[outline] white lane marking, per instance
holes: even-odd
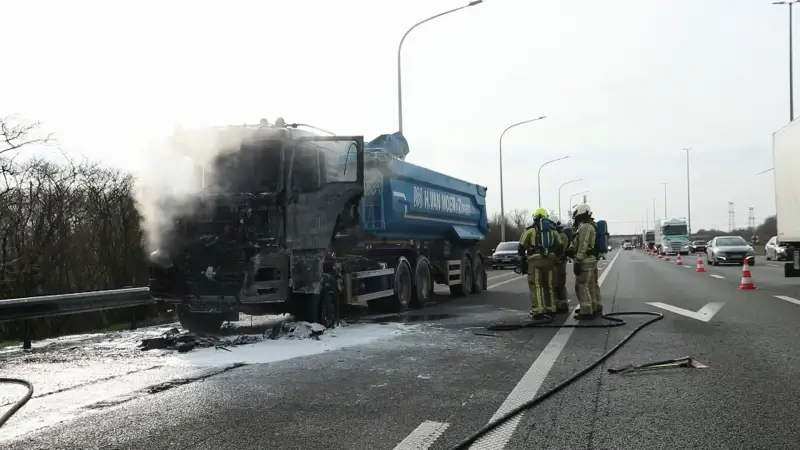
[[[787,296],[779,295],[775,295],[776,298],[792,303],[799,305],[800,305],[800,300]]]
[[[693,267],[687,265],[682,267],[685,267],[683,268],[689,269],[693,269]]]
[[[565,347],[575,328],[560,328],[539,356],[524,375],[490,420],[490,424],[509,411],[534,398],[555,362]],[[520,413],[505,422],[477,440],[469,449],[483,449],[487,450],[504,449],[518,426],[524,413]],[[610,262],[598,279],[598,283],[601,287],[620,253],[618,252]],[[572,324],[576,322],[574,318],[570,316],[564,324]]]
[[[719,311],[724,306],[725,302],[715,302],[709,303],[696,312],[675,306],[659,302],[647,302],[648,305],[691,318],[704,322],[709,322]]]
[[[560,330],[533,364],[495,414],[491,420],[495,420],[502,413],[535,396],[542,382],[566,344],[574,328],[565,328]],[[394,450],[427,450],[450,425],[446,423],[425,421],[400,443]],[[502,435],[500,443],[504,447],[517,427],[521,418],[521,414],[506,422],[504,426],[513,423],[513,427],[507,430],[507,437]],[[425,435],[426,431],[434,426],[429,424],[439,424],[443,425],[442,431],[434,436],[431,431],[427,431],[428,435],[433,437],[429,440],[409,439],[413,436]],[[618,252],[606,267],[600,269],[601,273],[597,283],[601,286],[619,254]],[[488,286],[487,290],[515,281],[526,278],[525,274]],[[523,397],[521,401],[515,399],[522,394],[529,395],[528,399]],[[575,320],[570,317],[566,323],[575,323]],[[527,385],[536,386],[533,390],[526,388]],[[491,432],[482,439],[491,437],[494,433]],[[509,407],[505,405],[512,402],[516,405]],[[547,367],[544,372],[540,367]],[[542,377],[538,382],[536,377]],[[477,445],[480,440],[472,445]],[[571,299],[568,303],[574,303]]]
[[[726,277],[719,275],[716,274],[712,274],[709,276],[720,279],[724,279]]]
[[[514,272],[509,272],[509,273],[501,275],[492,276],[487,278],[487,282],[499,278],[504,278],[510,275],[518,275]],[[437,291],[446,291],[450,288],[445,285],[441,285],[437,284],[434,290]],[[506,282],[502,282],[497,284],[488,286],[487,290],[491,288],[500,284],[504,284]],[[518,277],[511,280],[506,281],[512,281]]]
[[[446,423],[431,421],[424,421],[415,429],[402,441],[393,450],[427,450],[444,432],[448,428],[450,424]]]
[[[515,277],[508,280],[503,281],[487,287],[487,290],[515,281],[525,278],[525,276],[524,275],[520,275]]]
[[[506,277],[515,274],[515,272],[511,271],[500,275],[495,275],[487,278],[487,281],[493,279]]]
[[[770,263],[768,263],[765,265],[772,267],[780,267],[779,265]]]

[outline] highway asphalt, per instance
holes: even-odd
[[[492,323],[524,320],[530,303],[524,279],[508,271],[492,271],[488,292],[458,300],[438,295],[439,304],[399,317],[361,319],[374,325],[414,324],[408,331],[390,338],[292,359],[243,366],[116,404],[96,408],[88,414],[0,442],[7,450],[62,449],[196,449],[200,450],[297,449],[448,449],[484,425],[496,414],[546,391],[597,359],[647,318],[628,318],[629,325],[607,329],[528,329],[506,332],[488,332],[483,328]],[[758,262],[751,270],[757,291],[738,291],[742,267],[707,267],[707,273],[695,273],[696,258],[685,258],[683,267],[651,257],[639,251],[614,252],[602,263],[602,290],[606,311],[658,311],[666,317],[638,334],[610,360],[553,397],[482,439],[472,448],[493,449],[795,449],[800,441],[799,413],[800,367],[798,360],[800,301],[800,283],[782,278],[782,269]],[[631,375],[609,375],[607,368],[691,355],[708,367],[667,369]],[[572,274],[567,284],[575,306]]]

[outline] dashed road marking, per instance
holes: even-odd
[[[493,422],[509,411],[534,398],[555,362],[565,347],[575,328],[561,328],[551,340],[489,421]],[[469,449],[504,449],[518,426],[524,413],[520,413],[492,430],[475,442]],[[617,253],[597,280],[601,287],[620,253]],[[564,324],[573,324],[577,321],[571,316]]]
[[[766,263],[767,266],[774,267],[781,267],[778,264]]]
[[[515,272],[511,271],[506,273],[498,275],[495,275],[487,278],[487,281],[499,278],[507,277],[513,275],[515,275]]]
[[[716,274],[712,274],[709,276],[720,279],[724,279],[726,277],[719,275]]]
[[[491,419],[490,422],[496,419],[521,404],[534,398],[556,360],[561,353],[575,328],[563,328],[558,331],[521,379]],[[397,446],[394,450],[427,450],[451,424],[438,422],[426,421],[419,426]],[[524,413],[521,413],[485,435],[469,448],[484,449],[504,449],[519,424]],[[597,283],[602,286],[616,260],[620,253],[616,253],[606,267],[600,268],[601,273]],[[515,281],[526,278],[524,274],[511,279],[502,281],[487,287],[487,290]],[[569,324],[576,323],[575,319],[571,317],[564,323]]]
[[[426,450],[440,437],[449,426],[449,423],[445,423],[432,421],[424,421],[415,429],[402,441],[393,450]]]
[[[780,295],[776,295],[773,297],[795,304],[800,305],[800,300],[787,296]]]

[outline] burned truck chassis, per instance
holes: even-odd
[[[327,327],[334,327],[344,316],[366,307],[377,313],[400,313],[412,308],[421,308],[431,303],[435,284],[448,285],[452,296],[463,296],[479,293],[486,289],[487,277],[484,267],[484,258],[478,249],[474,246],[470,248],[456,249],[453,256],[461,255],[460,259],[440,259],[434,256],[436,252],[421,252],[409,247],[402,249],[370,249],[369,256],[330,257],[325,260],[318,293],[290,292],[285,301],[265,302],[243,302],[235,296],[212,296],[193,297],[188,301],[160,295],[161,303],[166,310],[175,310],[183,327],[197,332],[210,333],[217,331],[225,321],[237,320],[240,313],[262,315],[289,313],[297,320],[319,323]],[[367,270],[353,270],[360,267]]]
[[[334,327],[351,306],[366,307],[395,313],[427,305],[432,299],[434,282],[449,286],[452,295],[463,296],[486,289],[486,275],[483,257],[474,241],[460,241],[455,235],[451,241],[418,241],[370,242],[368,236],[351,237],[359,232],[360,220],[358,206],[364,192],[363,136],[320,137],[287,139],[297,148],[280,147],[281,155],[288,154],[281,182],[285,189],[273,194],[255,193],[206,195],[212,199],[212,215],[202,220],[188,221],[174,237],[173,248],[151,253],[150,286],[152,294],[166,310],[175,310],[183,327],[196,332],[213,333],[226,321],[238,320],[239,313],[258,315],[289,313],[297,319]],[[325,181],[320,177],[316,186],[294,188],[291,169],[303,158],[315,158],[301,142],[312,141],[353,141],[357,149],[357,175],[354,181]]]

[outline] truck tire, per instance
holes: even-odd
[[[221,327],[225,320],[224,313],[208,313],[194,312],[184,307],[178,307],[176,310],[179,322],[182,328],[196,334],[214,334],[219,332]]]
[[[391,298],[391,310],[395,313],[400,313],[408,310],[414,294],[414,284],[410,265],[405,258],[401,258],[395,270],[394,285],[394,294]]]
[[[298,299],[294,316],[296,320],[320,324],[328,329],[333,328],[339,323],[341,299],[332,276],[328,274],[323,274],[320,293],[318,294],[297,295]]]
[[[473,282],[473,288],[472,292],[476,294],[480,293],[486,289],[487,280],[487,276],[484,269],[483,262],[482,258],[480,254],[476,254],[474,259]]]
[[[426,257],[419,257],[417,260],[415,270],[413,296],[412,295],[411,306],[413,308],[422,308],[432,301],[433,287],[432,277],[429,263]]]
[[[461,269],[460,283],[456,285],[450,285],[449,288],[452,295],[462,297],[469,295],[472,291],[473,285],[473,274],[472,265],[467,253],[462,256],[460,271]]]

